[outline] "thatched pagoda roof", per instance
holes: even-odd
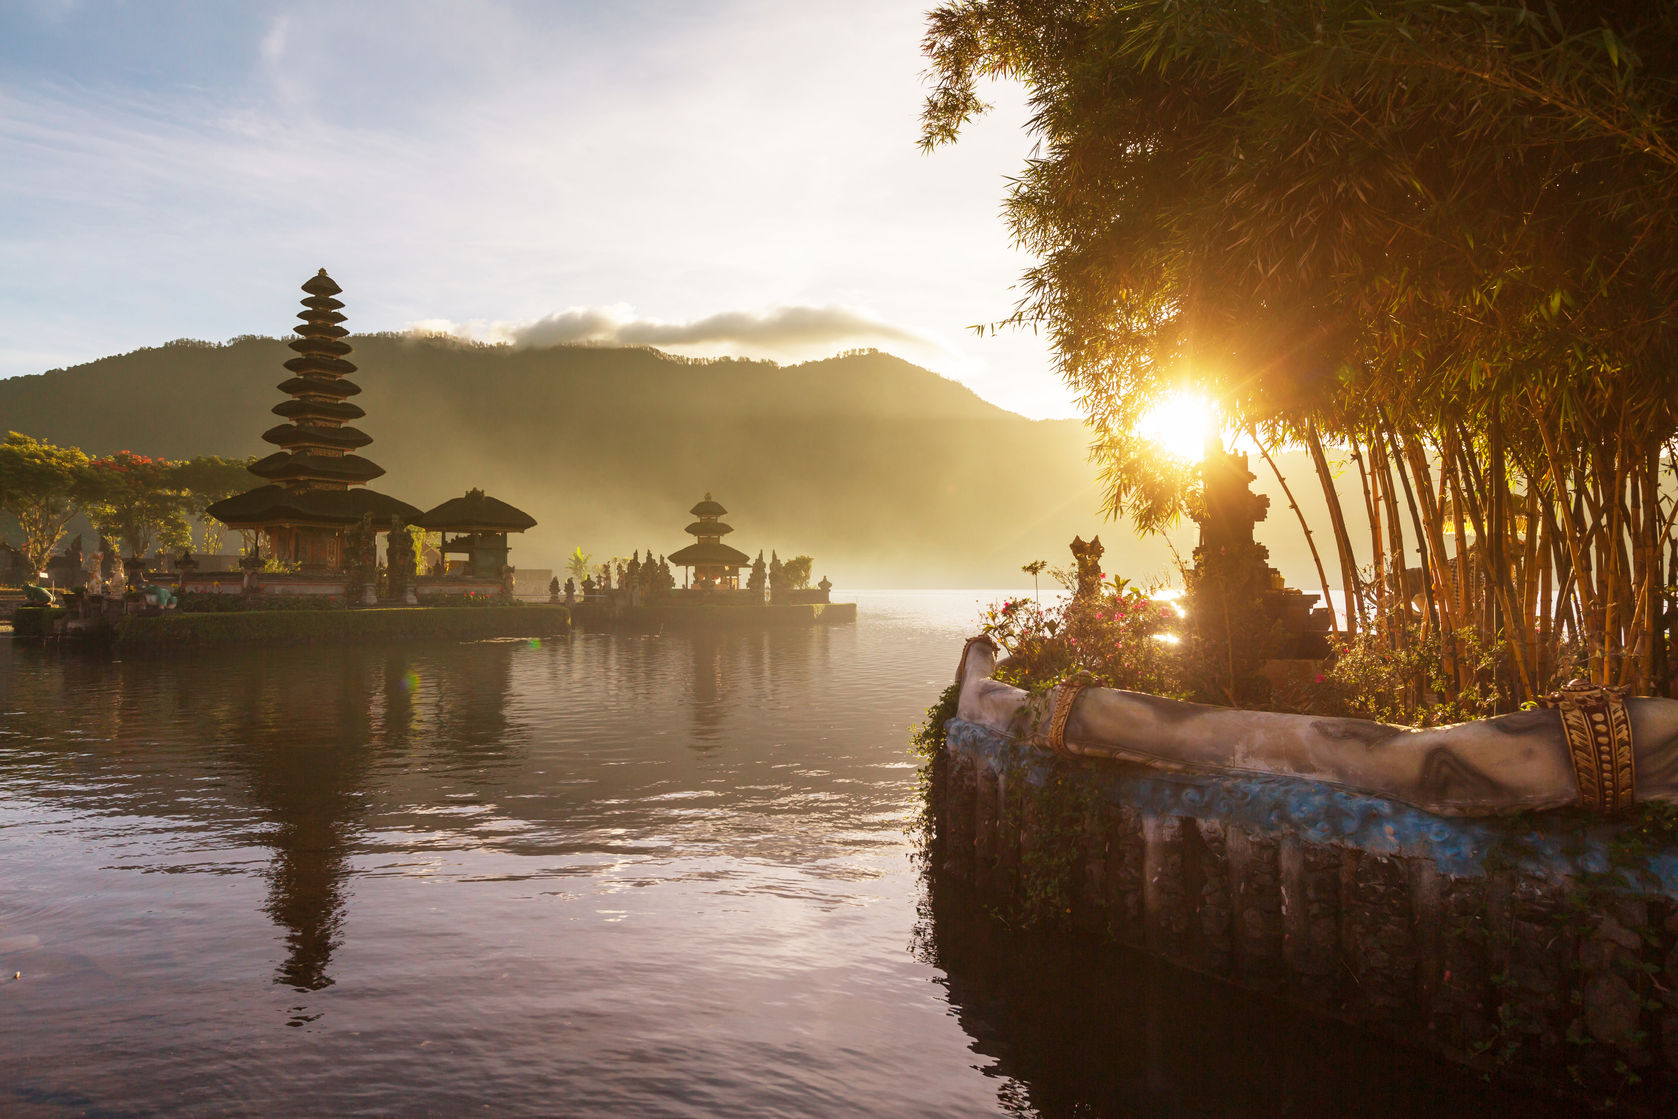
[[[300,375],[314,373],[334,377],[340,377],[357,371],[357,367],[353,363],[338,357],[327,355],[310,354],[289,359],[282,364],[284,368]]]
[[[486,495],[482,489],[471,489],[462,497],[452,499],[422,514],[415,523],[431,531],[472,532],[522,532],[536,525],[536,519],[507,503]]]
[[[307,481],[314,480],[347,484],[366,482],[385,473],[382,467],[359,455],[349,454],[333,456],[281,451],[259,460],[247,469],[259,477],[277,480]]]
[[[341,293],[342,289],[331,279],[324,268],[318,271],[316,276],[311,278],[302,286],[302,290],[313,296],[333,296]]]
[[[703,500],[690,509],[690,514],[696,517],[714,517],[726,514],[727,510],[719,503],[713,500],[710,493],[706,493]]]
[[[208,514],[233,527],[258,527],[273,524],[349,525],[358,522],[364,513],[371,513],[377,526],[384,527],[393,515],[411,523],[421,514],[417,508],[393,497],[367,489],[294,491],[278,485],[267,485],[217,502],[207,507]]]
[[[271,409],[271,413],[290,419],[311,419],[342,423],[362,418],[366,415],[359,406],[343,402],[314,399],[294,398],[283,401]]]
[[[667,556],[667,562],[681,566],[698,567],[708,566],[741,567],[751,565],[751,557],[719,541],[700,541]]]
[[[688,525],[684,531],[688,534],[703,537],[719,537],[734,531],[733,527],[719,521],[697,521]]]
[[[359,394],[362,390],[358,384],[341,378],[330,379],[323,377],[300,376],[288,379],[277,386],[282,392],[295,395],[309,394],[318,396],[342,398]]]
[[[264,432],[261,437],[264,441],[289,449],[318,449],[323,448],[352,449],[366,446],[372,442],[372,438],[357,428],[346,426],[328,427],[313,423],[279,425]]]

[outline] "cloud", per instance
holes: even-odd
[[[842,348],[873,345],[921,354],[951,356],[951,349],[933,336],[891,322],[859,309],[840,305],[771,307],[760,311],[731,310],[680,323],[637,317],[631,307],[622,304],[606,307],[575,307],[525,323],[474,321],[459,324],[437,318],[409,323],[407,329],[417,333],[443,334],[534,349],[569,344],[632,346],[642,345],[684,352],[793,358],[822,356]]]

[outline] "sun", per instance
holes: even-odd
[[[1198,462],[1203,456],[1207,438],[1220,430],[1218,407],[1206,396],[1182,391],[1173,391],[1162,396],[1138,421],[1135,430],[1137,436],[1155,443],[1166,454],[1188,463]]]

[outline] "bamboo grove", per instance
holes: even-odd
[[[1230,425],[1264,447],[1308,450],[1332,522],[1312,536],[1326,584],[1337,569],[1349,637],[1394,646],[1432,640],[1460,688],[1485,681],[1466,645],[1497,649],[1502,706],[1513,705],[1576,673],[1643,691],[1671,690],[1667,651],[1678,550],[1673,531],[1678,285],[1678,7],[1628,2],[1556,6],[1314,0],[971,0],[932,11],[925,45],[931,90],[922,119],[925,148],[951,142],[986,106],[979,94],[989,78],[1023,83],[1039,148],[1010,187],[1004,213],[1016,242],[1035,257],[1011,322],[1044,330],[1089,422],[1112,513],[1157,528],[1194,500],[1192,474],[1161,466],[1133,434],[1137,418],[1166,390],[1190,386],[1218,400]]]

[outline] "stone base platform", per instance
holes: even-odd
[[[854,623],[857,616],[855,603],[814,603],[759,605],[699,605],[597,606],[584,602],[571,609],[579,627],[591,629],[622,629],[638,632],[657,632],[667,630],[743,629],[794,627]]]
[[[984,903],[1017,916],[1095,934],[1487,1071],[1658,1113],[1678,1098],[1678,818],[1669,806],[1651,805],[1621,823],[1566,810],[1491,819],[1446,819],[1403,804],[1296,778],[1189,775],[1121,762],[1053,756],[995,729],[955,718],[946,723],[945,749],[933,759],[930,789],[933,870],[970,887]]]

